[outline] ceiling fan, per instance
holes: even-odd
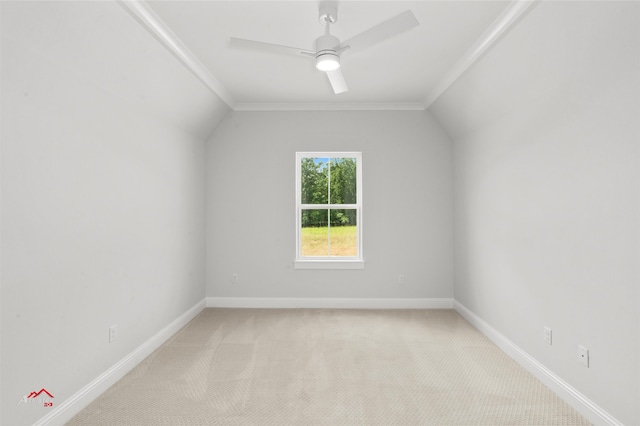
[[[347,50],[360,50],[371,46],[410,29],[420,24],[414,14],[408,10],[361,33],[343,42],[336,37],[330,34],[330,25],[337,21],[337,8],[330,6],[321,6],[319,12],[319,22],[325,25],[325,34],[315,41],[316,51],[232,37],[230,41],[232,47],[247,47],[264,51],[269,51],[277,53],[285,53],[308,56],[315,59],[317,69],[326,73],[335,94],[346,92],[348,88],[340,68],[340,55]]]

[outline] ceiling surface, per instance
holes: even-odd
[[[323,34],[324,26],[318,22],[319,1],[146,1],[147,5],[219,83],[238,105],[279,104],[422,105],[431,91],[477,41],[510,4],[504,1],[337,1],[338,20],[331,28],[331,33],[343,41],[407,10],[412,10],[421,25],[361,51],[345,51],[341,56],[342,71],[349,88],[348,92],[335,95],[324,73],[315,69],[314,59],[309,57],[258,51],[230,46],[230,36],[314,50],[315,39]]]

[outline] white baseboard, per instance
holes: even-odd
[[[453,309],[453,298],[404,298],[400,299],[378,298],[292,298],[216,297],[206,297],[206,307],[233,308],[309,308],[338,309]]]
[[[205,300],[203,299],[153,336],[117,363],[63,402],[47,415],[34,424],[34,426],[59,425],[66,423],[96,398],[119,380],[196,316],[205,308]]]
[[[623,424],[567,383],[554,373],[507,338],[458,301],[454,301],[454,309],[463,317],[513,359],[527,370],[591,422],[597,425],[623,426]]]
[[[494,343],[594,424],[617,426],[624,426],[619,421],[579,392],[496,330],[462,304],[449,298],[394,299],[378,298],[357,299],[343,298],[255,298],[209,297],[195,305],[117,363],[58,406],[46,416],[36,422],[34,426],[40,426],[64,424],[115,383],[196,316],[206,307],[245,308],[310,308],[363,309],[454,309]]]

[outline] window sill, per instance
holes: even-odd
[[[365,260],[294,260],[294,269],[319,270],[343,270],[364,269]]]

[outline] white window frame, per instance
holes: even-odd
[[[296,152],[296,159],[296,234],[296,257],[294,263],[294,269],[364,269],[363,242],[362,169],[362,152]],[[315,257],[301,256],[301,217],[303,209],[316,209],[333,208],[356,209],[357,237],[357,256],[350,257],[340,256],[321,256]],[[301,204],[301,162],[302,158],[356,158],[356,203],[336,205],[324,204]]]

